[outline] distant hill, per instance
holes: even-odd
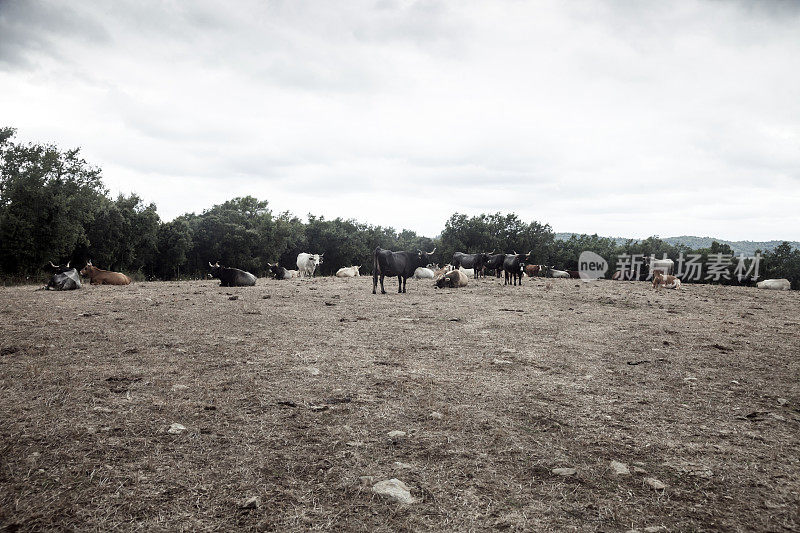
[[[736,254],[742,253],[746,255],[751,255],[757,250],[765,251],[772,250],[783,242],[779,240],[767,241],[730,241],[722,239],[707,237],[685,236],[672,237],[660,238],[666,242],[673,245],[683,244],[693,249],[705,248],[709,247],[714,240],[722,244],[728,244]],[[572,233],[556,233],[555,238],[559,240],[567,240],[573,235],[581,235]],[[629,240],[628,238],[618,237],[611,237],[618,244],[623,244]],[[788,241],[792,247],[800,249],[800,242],[796,241]]]

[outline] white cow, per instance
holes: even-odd
[[[360,276],[359,268],[360,270],[360,265],[355,266],[345,267],[339,269],[336,273],[336,277],[344,278],[351,277],[356,277]]]
[[[475,272],[474,268],[466,268],[459,266],[459,271],[471,278],[475,278]]]
[[[555,278],[569,278],[570,276],[568,272],[566,271],[559,270],[553,269],[551,266],[550,272],[552,277]]]
[[[325,254],[310,254],[305,252],[298,254],[296,263],[298,271],[300,272],[301,277],[313,277],[316,267],[323,262],[322,257]]]
[[[759,282],[755,285],[760,289],[781,290],[790,290],[791,284],[788,279],[783,278],[779,279],[770,279]]]
[[[413,275],[413,279],[434,279],[434,271],[429,268],[423,267],[417,267]]]

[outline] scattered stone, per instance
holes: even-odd
[[[238,300],[238,295],[233,295],[228,298],[228,299],[233,301],[234,300]]]
[[[551,472],[555,475],[567,477],[576,475],[578,471],[574,468],[554,468]]]
[[[430,414],[430,416],[431,418],[439,420],[443,419],[444,416],[440,413],[435,411]]]
[[[370,486],[374,484],[374,477],[372,476],[360,476],[359,478],[360,484],[366,486]]]
[[[346,442],[346,445],[352,447],[360,447],[364,445],[364,443],[359,441],[350,441]]]
[[[410,464],[398,461],[395,461],[393,464],[394,468],[403,469],[408,469],[410,470],[415,468]]]
[[[610,466],[614,473],[614,474],[619,476],[626,475],[630,475],[630,471],[628,467],[623,463],[616,461],[611,461]]]
[[[174,384],[170,389],[174,392],[186,390],[188,389],[188,386],[184,384]]]
[[[328,306],[335,306],[336,304],[337,303],[326,301],[325,300],[325,305]]]
[[[663,526],[649,526],[644,529],[644,533],[658,533],[663,531],[667,531],[667,528]]]
[[[180,434],[184,432],[187,428],[184,426],[180,424],[176,423],[172,423],[167,432],[171,434]]]
[[[500,359],[497,358],[493,359],[492,364],[499,365],[503,365],[512,364],[512,361],[504,359]]]
[[[633,468],[633,472],[637,474],[646,474],[647,472],[648,471],[643,468],[638,466],[634,466]]]
[[[788,404],[789,403],[787,399],[785,398],[779,398],[778,397],[777,402],[780,406],[784,406]]]
[[[697,381],[697,378],[695,377],[688,377],[684,378],[684,381],[688,382],[692,382]]]
[[[404,437],[406,436],[406,432],[398,430],[394,430],[387,433],[387,436],[393,439]]]
[[[643,480],[653,489],[656,490],[663,490],[667,487],[666,486],[663,482],[655,478],[648,477]]]
[[[393,479],[381,481],[372,486],[372,491],[376,494],[387,497],[401,504],[412,504],[417,503],[417,500],[411,496],[409,487],[405,483],[395,478],[391,478]]]
[[[262,299],[271,299],[271,295],[267,294],[267,295],[262,296]]]
[[[93,406],[93,411],[105,413],[109,413],[113,412],[113,410],[109,408],[100,406],[95,406],[94,408]]]
[[[260,501],[258,497],[254,496],[249,498],[243,502],[240,506],[241,509],[255,509],[260,507]]]
[[[321,374],[321,372],[318,368],[314,367],[307,367],[303,369],[308,373],[313,376],[316,376]]]

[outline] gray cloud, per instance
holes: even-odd
[[[164,218],[204,208],[235,195],[250,194],[269,199],[273,209],[347,217],[435,234],[452,212],[518,212],[521,216],[551,223],[558,230],[641,236],[716,232],[728,238],[798,238],[800,225],[795,206],[800,194],[800,75],[794,65],[800,54],[800,9],[788,2],[685,2],[678,4],[611,2],[476,2],[392,0],[328,3],[293,1],[219,3],[210,1],[174,4],[106,1],[79,4],[10,2],[0,4],[0,81],[8,97],[0,101],[0,114],[27,139],[83,146],[86,157],[103,167],[112,190],[134,191],[158,205]]]

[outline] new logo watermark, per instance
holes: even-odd
[[[602,256],[590,251],[585,251],[580,254],[578,262],[578,269],[581,280],[587,282],[604,277],[608,269],[608,263]]]

